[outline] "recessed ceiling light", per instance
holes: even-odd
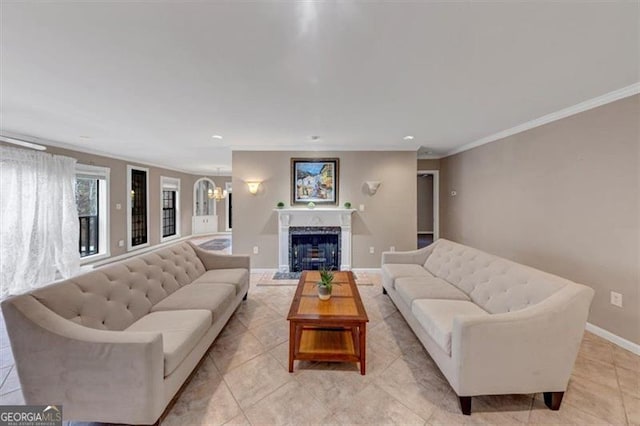
[[[84,135],[80,135],[79,138],[84,140],[88,140],[92,138],[89,136]]]
[[[221,135],[215,134],[213,135],[212,136],[213,139],[217,139],[220,140],[224,138]]]
[[[406,135],[408,136],[404,136],[403,139],[406,140],[413,140],[414,138],[414,136],[410,135]]]

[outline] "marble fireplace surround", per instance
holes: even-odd
[[[278,214],[278,270],[281,272],[289,272],[289,227],[327,227],[336,226],[341,228],[341,248],[340,270],[351,270],[351,263],[352,255],[351,251],[352,243],[352,215],[355,209],[333,208],[316,208],[312,209],[304,208],[290,208],[286,209],[274,209]]]

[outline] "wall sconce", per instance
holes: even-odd
[[[380,181],[366,181],[365,184],[366,184],[370,195],[375,195],[381,183]]]
[[[247,184],[249,192],[253,195],[256,195],[259,189],[261,182],[257,181],[248,181]]]

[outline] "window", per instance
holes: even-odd
[[[128,222],[128,251],[137,248],[141,248],[149,245],[148,232],[149,215],[148,200],[148,169],[134,166],[127,166],[128,174],[127,173],[129,191],[127,199],[128,209],[127,207]]]
[[[108,209],[109,182],[110,168],[76,164],[76,200],[79,222],[79,234],[78,247],[80,255],[84,263],[109,256],[108,225],[109,214]]]
[[[180,209],[179,210],[180,199],[179,195],[180,191],[180,179],[161,176],[161,230],[162,242],[174,238],[179,237]]]

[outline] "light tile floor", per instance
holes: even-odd
[[[287,373],[288,327],[285,317],[295,290],[295,286],[255,286],[262,274],[253,274],[249,299],[241,305],[210,349],[202,365],[163,421],[165,425],[270,424],[386,424],[451,425],[509,424],[617,425],[640,424],[640,358],[590,333],[586,333],[561,409],[557,413],[546,408],[540,394],[479,397],[473,399],[472,416],[461,416],[455,394],[387,296],[382,295],[379,277],[374,275],[374,286],[361,286],[360,290],[369,316],[367,376],[361,376],[356,364],[296,363],[294,374]],[[4,324],[0,324],[0,405],[23,402],[7,339]]]

